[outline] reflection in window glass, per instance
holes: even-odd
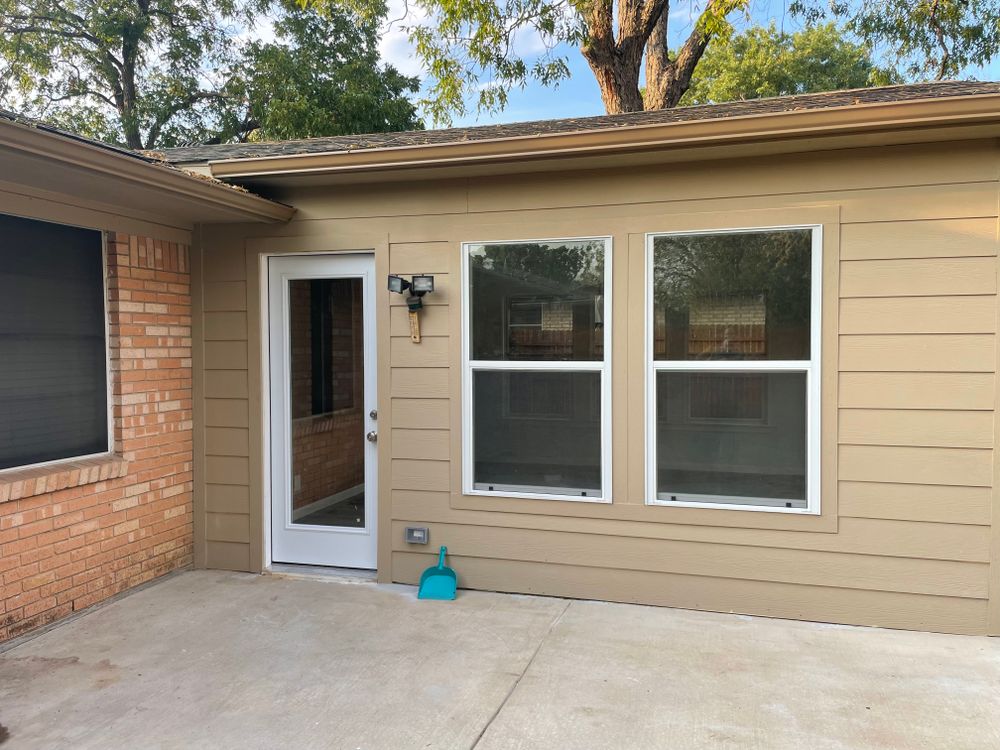
[[[601,494],[601,465],[600,372],[519,372],[481,370],[473,372],[474,436],[474,489],[499,492],[508,491],[542,493],[594,498]]]
[[[657,454],[656,491],[658,500],[736,504],[796,508],[806,508],[806,373],[800,372],[736,375],[659,371],[656,377],[656,436]]]
[[[471,323],[471,359],[478,360],[541,361],[598,361],[603,359],[604,240],[567,240],[534,243],[483,244],[469,246]]]
[[[653,240],[653,354],[655,360],[806,360],[810,359],[811,229],[794,229],[769,231],[658,236]]]

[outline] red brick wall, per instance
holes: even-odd
[[[190,283],[187,246],[118,233],[108,235],[107,258],[115,455],[41,468],[0,472],[0,641],[14,637],[192,562],[192,431]]]

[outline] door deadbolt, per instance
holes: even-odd
[[[366,438],[369,442],[373,443],[377,442],[378,436],[377,431],[370,431],[366,434]]]
[[[373,420],[377,420],[378,414],[377,409],[372,409],[369,413],[369,418]]]

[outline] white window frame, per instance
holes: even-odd
[[[462,395],[463,463],[463,495],[599,503],[611,503],[612,471],[612,392],[611,388],[612,358],[612,236],[582,236],[574,237],[531,239],[466,241],[461,244],[462,320]],[[604,242],[603,339],[604,361],[543,361],[475,360],[471,358],[471,336],[470,250],[473,246],[490,245],[518,245],[589,241]],[[600,374],[601,434],[601,491],[599,496],[583,496],[545,492],[542,487],[536,492],[501,489],[491,491],[474,488],[473,373],[477,371],[596,372]]]
[[[115,449],[114,442],[114,391],[113,372],[111,368],[110,333],[110,321],[108,283],[108,232],[99,230],[90,230],[99,232],[101,237],[102,285],[104,332],[104,357],[106,378],[107,450],[89,454],[63,457],[35,463],[12,466],[0,470],[0,481],[7,474],[29,470],[56,467],[63,463],[113,457]],[[80,229],[91,229],[85,227],[12,214],[7,214],[46,223],[57,223]]]
[[[780,513],[803,515],[819,515],[821,511],[821,385],[823,227],[820,223],[770,226],[736,227],[719,229],[654,232],[646,234],[645,328],[646,334],[646,505]],[[762,233],[795,230],[811,230],[810,360],[654,360],[654,241],[657,237]],[[656,375],[660,372],[709,372],[806,373],[806,508],[796,508],[759,504],[767,498],[738,498],[746,502],[725,503],[708,501],[710,496],[674,493],[678,500],[661,500],[657,492]]]

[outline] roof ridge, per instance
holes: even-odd
[[[847,89],[684,106],[670,109],[528,121],[436,129],[328,136],[278,141],[185,146],[161,150],[157,155],[172,163],[196,163],[217,160],[344,151],[463,142],[496,138],[510,138],[590,130],[597,130],[643,124],[666,124],[809,109],[820,109],[872,103],[886,103],[977,94],[1000,94],[1000,83],[973,81],[935,81],[876,87]]]

